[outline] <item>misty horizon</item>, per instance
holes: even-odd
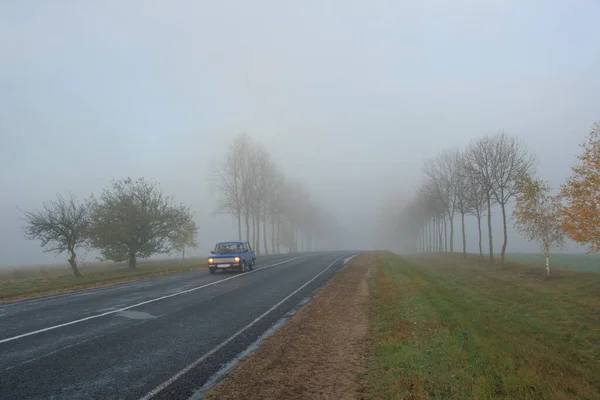
[[[451,5],[438,0],[420,3],[381,2],[376,6],[353,2],[287,4],[267,1],[268,6],[187,3],[178,5],[110,2],[83,4],[61,1],[50,4],[14,2],[0,5],[0,156],[2,160],[0,214],[0,266],[64,263],[65,256],[44,253],[38,242],[23,239],[21,210],[36,210],[59,194],[71,190],[80,200],[101,192],[114,178],[156,178],[165,194],[190,206],[196,215],[199,247],[185,255],[205,256],[216,242],[237,238],[237,222],[229,216],[214,216],[219,196],[210,192],[208,176],[235,136],[243,131],[262,144],[288,178],[304,183],[315,203],[340,223],[331,247],[361,250],[381,249],[376,232],[381,211],[391,199],[410,199],[423,179],[422,163],[448,147],[464,148],[470,141],[501,130],[523,139],[537,157],[536,174],[556,190],[567,178],[593,121],[600,119],[600,25],[596,23],[600,10],[598,2],[582,1],[575,6],[562,2],[488,2],[462,1]],[[509,221],[508,252],[538,252],[538,245],[526,242]],[[493,208],[494,247],[499,252],[503,225],[498,207]],[[476,252],[474,218],[467,218],[468,251]],[[563,252],[584,252],[582,247],[569,242]],[[455,250],[459,250],[459,231],[455,232]]]

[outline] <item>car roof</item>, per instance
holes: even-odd
[[[216,243],[218,244],[223,244],[227,243],[238,244],[243,244],[247,242],[245,241],[233,240],[235,241],[226,241]]]

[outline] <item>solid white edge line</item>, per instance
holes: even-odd
[[[152,398],[193,368],[225,346],[245,331],[254,325],[289,299],[324,273],[344,257],[339,257],[322,271],[301,286],[251,322],[239,330],[231,336],[216,346],[199,358],[184,368],[141,398],[139,400],[148,400]]]
[[[208,283],[200,286],[156,298],[118,309],[87,317],[52,326],[29,332],[0,340],[0,344],[20,339],[29,336],[75,324],[113,314],[151,303],[191,292],[233,279],[241,277],[254,272],[284,264],[301,258],[310,256],[312,254],[308,254],[286,260],[259,268],[254,269],[245,273],[236,275],[213,282]]]

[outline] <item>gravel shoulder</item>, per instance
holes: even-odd
[[[366,368],[366,359],[369,349],[368,333],[369,329],[368,301],[369,297],[369,277],[375,261],[375,253],[363,253],[352,260],[331,279],[317,294],[314,299],[297,312],[293,318],[272,336],[266,339],[256,351],[243,358],[231,372],[206,394],[206,399],[327,399],[342,398],[346,399],[361,398],[358,377]]]

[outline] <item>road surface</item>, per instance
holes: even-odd
[[[344,259],[356,253],[338,252],[321,252],[267,257],[257,260],[256,270],[246,273],[219,273],[212,275],[203,270],[127,283],[109,287],[0,305],[0,399],[113,399],[188,399],[225,364],[245,349],[270,327],[328,280],[343,265]]]

